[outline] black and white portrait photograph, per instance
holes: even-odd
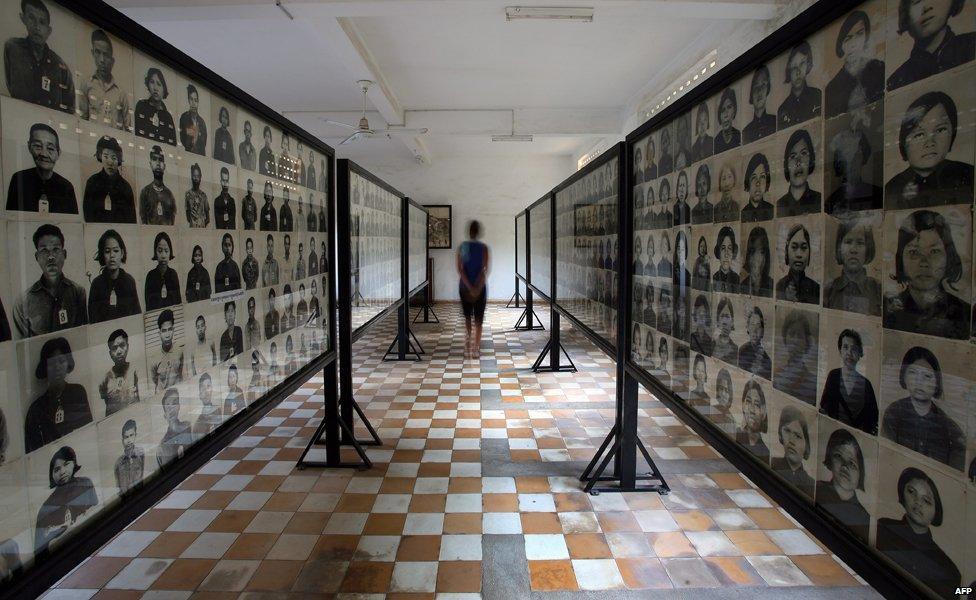
[[[171,147],[157,144],[139,144],[137,148],[146,147],[146,151],[138,152],[136,168],[138,196],[138,208],[141,225],[159,225],[172,226],[177,224],[177,213],[185,210],[184,192],[186,188],[181,181],[180,170],[184,166]],[[177,201],[179,197],[183,206],[178,206]],[[186,173],[191,176],[188,164]]]
[[[743,370],[768,380],[772,380],[772,362],[775,321],[774,306],[771,301],[753,297],[741,299],[740,321],[745,324],[745,340],[738,348],[738,367]]]
[[[785,55],[785,61],[781,59],[777,62],[781,69],[779,73],[774,73],[772,77],[779,77],[786,89],[784,97],[777,110],[777,126],[780,131],[821,116],[823,101],[822,87],[825,77],[825,66],[823,54],[823,33],[817,33],[793,46]]]
[[[178,230],[173,228],[149,228],[143,234],[142,239],[144,262],[144,288],[145,310],[150,311],[182,304],[182,291],[180,283],[180,277],[175,268],[181,258],[176,253],[177,247],[173,244]]]
[[[693,289],[707,292],[711,291],[712,285],[713,272],[718,269],[713,263],[717,261],[714,257],[714,249],[711,242],[714,228],[710,226],[696,226],[691,229],[690,236],[688,265],[691,271],[691,285]]]
[[[7,223],[8,255],[12,257],[10,274],[16,296],[10,313],[15,337],[25,338],[73,328],[89,323],[85,270],[85,240],[81,223],[67,223],[59,226],[51,223],[12,221]]]
[[[883,97],[885,85],[885,50],[886,23],[884,19],[884,0],[870,0],[836,21],[824,32],[825,50],[825,68],[830,79],[825,88],[825,117],[832,118],[878,101]]]
[[[80,168],[79,141],[73,116],[59,112],[40,109],[32,105],[4,97],[0,102],[0,113],[2,117],[2,148],[6,214],[8,218],[37,218],[62,222],[79,220]]]
[[[213,168],[212,202],[214,227],[219,230],[237,230],[238,203],[236,198],[243,196],[237,188],[238,176],[236,167],[230,166],[215,159],[212,164]]]
[[[0,581],[5,581],[20,569],[24,567],[33,555],[34,540],[31,532],[34,522],[34,518],[29,511],[27,468],[27,461],[24,457],[0,464]]]
[[[24,412],[24,429],[25,451],[30,453],[56,441],[94,421],[91,403],[86,387],[88,383],[88,336],[85,328],[77,328],[35,338],[19,345],[18,358],[20,362]]]
[[[185,342],[187,334],[183,306],[177,305],[173,307],[144,313],[144,324],[148,373],[154,398],[159,398],[165,389],[179,384],[188,378]]]
[[[733,366],[719,365],[713,362],[714,367],[711,371],[707,385],[710,390],[710,404],[706,416],[711,421],[724,433],[730,437],[734,437],[736,430],[736,421],[737,417],[733,412],[733,407],[736,403],[737,394],[741,389],[748,377]]]
[[[217,161],[231,165],[236,165],[234,134],[236,130],[236,123],[237,109],[236,105],[218,96],[211,96],[211,102],[212,106],[211,119],[213,125],[212,158]]]
[[[714,109],[709,99],[696,105],[692,111],[692,135],[691,158],[692,162],[702,161],[710,157],[714,152],[714,134],[715,130],[713,116]]]
[[[179,116],[179,108],[185,101],[180,101],[179,96],[187,93],[185,80],[174,71],[140,52],[136,51],[133,58],[134,95],[136,99],[134,111],[134,132],[136,136],[146,138],[156,144],[176,146],[178,142],[178,132],[174,115]]]
[[[775,272],[771,261],[775,255],[773,249],[776,242],[775,231],[772,223],[748,225],[743,224],[741,231],[748,232],[742,250],[744,254],[743,258],[739,293],[744,295],[771,298],[773,294],[774,282],[771,274]]]
[[[141,253],[140,234],[136,226],[116,225],[90,225],[85,226],[85,249],[86,281],[90,281],[88,296],[88,309],[89,321],[93,324],[139,314],[142,310],[143,303],[140,294],[140,288],[133,274],[141,275],[145,262]]]
[[[976,108],[976,93],[967,86],[957,86],[950,74],[931,79],[888,95],[885,104],[885,145],[893,150],[885,154],[885,208],[889,210],[915,209],[950,204],[970,204],[973,197],[973,153],[975,132],[972,122],[965,117]]]
[[[712,335],[714,328],[712,320],[712,295],[706,292],[692,292],[691,297],[691,309],[689,342],[691,351],[712,357],[715,349],[715,341]]]
[[[710,264],[714,265],[711,277],[711,290],[716,293],[729,294],[738,294],[740,290],[742,267],[742,250],[740,246],[740,229],[738,223],[732,222],[720,225],[716,225],[711,229],[713,236],[709,239],[710,247],[708,251],[713,259]]]
[[[824,212],[838,217],[851,212],[881,209],[883,204],[884,132],[883,102],[876,102],[828,120],[825,126],[825,135],[823,165],[825,180],[825,191]]]
[[[782,162],[780,172],[785,185],[785,191],[776,202],[776,214],[778,218],[820,213],[822,208],[823,168],[821,129],[819,125],[813,127],[803,127],[782,131],[776,137],[777,145]]]
[[[131,137],[124,132],[117,131],[106,126],[98,126],[93,124],[88,131],[89,135],[82,135],[81,152],[81,171],[84,184],[81,194],[82,213],[87,223],[106,223],[135,224],[137,220],[135,193],[135,170],[125,159],[133,159],[136,154],[131,146]],[[125,152],[123,146],[129,147],[130,152]]]
[[[141,316],[134,316],[90,327],[88,333],[88,369],[90,398],[95,419],[99,420],[124,410],[150,396],[153,390],[147,374],[145,344],[145,333]]]
[[[143,403],[129,407],[98,423],[97,427],[102,485],[100,496],[104,502],[117,496],[125,496],[140,487],[144,479],[156,471],[157,466],[153,457],[152,438],[153,428],[148,404]]]
[[[4,41],[3,67],[4,73],[2,95],[73,115],[76,108],[76,90],[73,75],[78,66],[76,54],[76,39],[80,25],[78,19],[55,2],[47,0],[26,0],[22,2],[7,2],[0,13],[0,35]]]
[[[970,335],[971,303],[971,258],[972,238],[971,211],[968,206],[955,206],[906,211],[887,212],[884,221],[884,257],[883,320],[885,328],[955,339],[968,339]]]
[[[781,178],[781,163],[772,165],[768,157],[772,156],[776,160],[776,146],[771,143],[763,143],[757,146],[750,146],[750,149],[760,149],[761,151],[748,152],[742,155],[742,167],[743,177],[742,188],[745,193],[745,200],[740,212],[741,223],[752,223],[770,220],[774,217],[774,200],[779,197],[779,191],[784,187]]]
[[[866,544],[868,539],[877,491],[878,463],[878,443],[876,439],[857,430],[847,428],[821,415],[819,422],[818,433],[819,442],[817,458],[818,470],[815,497],[815,504]]]
[[[823,297],[823,307],[877,317],[881,315],[882,286],[881,281],[881,248],[882,216],[880,211],[865,211],[858,213],[850,213],[841,218],[824,217],[825,235],[819,254],[823,257],[825,287]]]
[[[713,191],[713,219],[715,223],[737,223],[740,218],[740,202],[738,198],[742,197],[739,157],[737,153],[731,153],[712,162],[715,168]]]
[[[768,383],[757,378],[749,378],[742,387],[741,396],[738,403],[738,411],[735,441],[762,462],[768,463],[770,459],[770,451],[768,442],[770,430],[769,423],[769,404],[772,394],[772,389]]]
[[[741,146],[742,142],[741,123],[747,113],[746,101],[749,97],[747,92],[743,98],[742,88],[745,84],[741,80],[724,88],[713,101],[716,113],[716,124],[717,130],[714,141],[714,153],[718,155],[728,150]],[[741,112],[739,106],[740,100],[744,103]]]
[[[183,180],[185,216],[187,226],[191,228],[204,229],[209,229],[213,227],[212,223],[211,204],[212,199],[211,192],[212,186],[210,182],[212,167],[211,162],[204,158],[194,157],[183,162],[183,168],[188,172],[180,175]],[[206,181],[204,175],[206,171]]]
[[[819,305],[821,298],[821,282],[823,278],[823,253],[819,251],[823,246],[823,219],[819,214],[803,217],[777,219],[776,270],[775,296],[778,300]]]
[[[821,389],[818,404],[820,413],[867,434],[876,435],[878,431],[882,352],[880,323],[863,317],[831,314],[820,320],[821,359],[820,364]]]
[[[812,501],[814,497],[818,458],[817,437],[818,416],[815,409],[799,402],[780,392],[773,392],[771,399],[769,412],[770,430],[768,437],[770,444],[770,466],[780,477]]]
[[[3,424],[0,428],[0,467],[15,461],[24,455],[25,450],[24,441],[24,430],[22,426],[25,407],[20,394],[8,394],[0,400],[0,420]],[[22,372],[17,351],[17,345],[12,343],[0,344],[0,381],[1,389],[12,390],[23,390],[21,383]]]
[[[657,137],[658,156],[657,169],[659,178],[671,174],[674,170],[674,155],[675,151],[674,136],[674,121],[669,121],[668,123],[657,130],[654,135]]]
[[[960,473],[965,469],[967,413],[972,392],[971,369],[974,353],[967,345],[948,342],[937,342],[907,333],[885,332],[882,372],[881,417],[880,431],[881,437],[931,460],[932,464],[944,465]]]
[[[928,3],[905,0],[887,0],[886,12],[889,23],[886,44],[887,89],[894,90],[969,63],[976,58],[976,35],[974,31],[974,19],[976,8],[971,0],[940,0]]]
[[[185,270],[185,292],[183,298],[186,304],[209,300],[213,293],[212,276],[213,267],[218,260],[217,248],[218,240],[212,232],[191,230],[185,234],[180,236],[182,242],[180,259],[174,263],[178,271]]]
[[[229,231],[219,234],[220,239],[221,259],[216,265],[214,272],[214,294],[223,297],[228,292],[233,292],[242,289],[241,271],[237,259],[238,254],[234,234]]]
[[[179,120],[179,137],[180,145],[188,152],[203,156],[207,155],[209,132],[207,123],[210,117],[210,92],[202,86],[193,82],[187,82],[184,88],[180,90],[179,105],[181,109]]]
[[[929,466],[882,445],[879,464],[885,466],[879,469],[877,521],[874,547],[905,571],[943,597],[952,597],[957,587],[964,585],[961,572],[967,547],[965,523],[965,501],[963,484]]]
[[[77,68],[79,72],[77,112],[80,118],[96,126],[103,126],[127,132],[132,130],[134,101],[133,92],[133,54],[130,46],[103,30],[79,20],[77,40]]]
[[[176,460],[181,459],[197,439],[192,427],[195,417],[190,400],[196,395],[192,381],[184,385],[167,388],[161,395],[159,402],[150,407],[151,417],[154,427],[155,455],[157,464],[160,468]]]
[[[682,340],[673,339],[670,356],[672,360],[670,371],[671,375],[670,386],[674,393],[683,399],[688,400],[690,387],[690,353],[689,346]]]
[[[777,128],[775,110],[783,98],[784,86],[783,79],[778,75],[782,68],[780,59],[770,64],[761,64],[747,77],[743,78],[743,83],[748,91],[747,97],[748,107],[744,109],[747,122],[742,131],[743,144],[748,144],[774,134]],[[777,78],[773,79],[772,72],[777,72]]]
[[[701,161],[688,170],[691,177],[693,175],[692,190],[693,199],[689,200],[691,204],[691,223],[696,224],[705,224],[712,223],[714,216],[714,206],[711,201],[711,196],[713,182],[710,161]]]
[[[192,323],[192,328],[187,333],[186,349],[187,375],[191,377],[200,375],[213,369],[220,361],[220,333],[222,329],[223,317],[219,306],[209,303],[204,303],[190,309],[187,314]]]
[[[776,332],[773,382],[776,389],[809,405],[816,405],[817,379],[819,364],[819,313],[780,303],[776,308]]]
[[[738,366],[738,349],[744,334],[745,326],[742,319],[736,320],[737,314],[741,312],[741,303],[737,303],[734,296],[719,294],[713,295],[715,307],[714,328],[713,338],[714,342],[713,357],[732,366]]]
[[[242,109],[238,108],[236,121],[237,127],[235,136],[238,164],[242,170],[250,172],[250,177],[257,171],[258,151],[263,143],[262,138],[263,124],[252,115]]]

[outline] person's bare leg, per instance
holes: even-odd
[[[482,333],[482,321],[477,321],[474,326],[474,330],[472,350],[475,358],[480,358],[480,348]]]

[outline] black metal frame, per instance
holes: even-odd
[[[525,242],[525,274],[516,274],[516,278],[522,280],[526,287],[525,308],[518,319],[513,329],[517,331],[545,330],[541,321],[534,311],[534,294],[538,294],[548,301],[548,297],[538,291],[531,282],[531,245],[530,241],[531,231],[531,224],[530,209],[550,198],[548,194],[537,201],[523,211],[526,225]]]
[[[427,211],[429,217],[429,208],[443,208],[445,207],[449,209],[449,217],[450,225],[448,233],[449,235],[449,245],[445,247],[437,247],[431,248],[429,234],[427,243],[428,251],[432,249],[438,250],[443,249],[451,249],[453,246],[453,209],[452,205],[431,204],[432,205],[420,205],[415,202],[413,203]],[[429,231],[429,222],[428,224],[428,233]]]
[[[403,197],[401,211],[402,215],[401,232],[401,294],[404,300],[398,310],[397,333],[384,355],[383,361],[419,361],[425,353],[422,346],[410,328],[410,299],[429,284],[429,280],[426,279],[412,289],[409,288],[410,261],[409,250],[409,208],[414,206],[422,210],[427,214],[429,223],[429,213],[425,207],[407,197]],[[424,270],[426,275],[427,259],[429,255],[429,246],[425,251]]]
[[[515,252],[515,263],[516,267],[515,272],[515,289],[514,293],[504,308],[520,308],[520,302],[522,299],[520,291],[520,282],[518,270],[519,235],[518,234],[518,215],[515,218],[515,240],[514,244]]]

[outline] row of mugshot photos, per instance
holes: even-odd
[[[99,222],[187,226],[199,229],[290,231],[324,231],[327,226],[326,194],[265,176],[258,176],[230,165],[136,138],[124,133],[95,126],[35,106],[7,98],[0,98],[0,119],[3,125],[3,170],[7,185],[3,204],[7,218]]]
[[[974,137],[976,133],[969,115],[976,107],[976,95],[970,86],[957,87],[958,79],[974,72],[971,68],[960,73],[938,77],[887,96],[886,100],[825,121],[817,120],[702,161],[668,175],[634,186],[635,228],[658,229],[677,225],[735,221],[750,222],[822,212],[837,215],[853,211],[881,209],[891,210],[973,202]]]
[[[648,138],[639,142],[634,153],[634,172],[637,183],[653,180],[716,154],[767,138],[784,130],[823,116],[829,118],[848,113],[939,77],[951,76],[971,65],[976,55],[976,5],[968,0],[939,1],[936,6],[904,0],[872,0],[764,64],[681,115]]]
[[[54,110],[106,128],[132,133],[155,143],[225,163],[325,193],[327,189],[326,158],[285,132],[264,122],[196,82],[70,13],[55,3],[45,0],[6,1],[0,8],[0,35],[5,39],[4,74],[0,94]]]
[[[7,457],[33,452],[78,428],[108,416],[126,406],[147,399],[158,398],[167,388],[215,368],[234,368],[241,386],[258,394],[297,369],[302,364],[328,350],[331,317],[323,300],[305,295],[306,286],[315,287],[321,278],[315,277],[298,283],[268,288],[213,303],[182,304],[97,324],[68,328],[25,340],[1,344],[13,353],[11,363],[19,366],[9,374],[6,408],[9,428],[5,435]],[[236,403],[223,406],[229,417],[245,405]]]
[[[13,221],[5,223],[8,261],[0,265],[0,273],[9,284],[0,303],[0,340],[14,338],[21,339],[91,323],[98,323],[178,305],[214,302],[249,291],[289,283],[296,301],[322,303],[329,289],[315,277],[329,273],[328,251],[324,234],[205,232],[174,228],[72,223],[61,224]]]
[[[635,302],[642,302],[644,311],[671,319],[677,310],[684,310],[683,323],[691,317],[687,303],[690,291],[753,296],[818,306],[865,315],[881,321],[886,328],[954,339],[969,339],[972,334],[973,245],[972,212],[969,206],[957,205],[898,211],[868,211],[840,218],[818,214],[751,224],[734,223],[684,227],[658,232],[635,232],[634,240]],[[679,292],[686,301],[684,305],[673,302]]]

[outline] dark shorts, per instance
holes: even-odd
[[[471,319],[473,315],[477,323],[482,323],[486,307],[487,297],[487,289],[485,287],[479,297],[472,302],[465,300],[463,294],[461,294],[462,307],[464,316],[466,321]]]

